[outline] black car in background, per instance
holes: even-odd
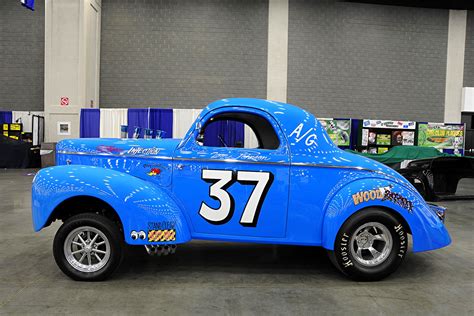
[[[474,178],[474,158],[464,157],[440,157],[416,160],[409,162],[405,168],[396,170],[411,182],[424,198],[428,201],[436,201],[450,199],[474,199],[474,192],[469,192],[472,194],[464,195],[456,195],[459,181],[464,178]]]

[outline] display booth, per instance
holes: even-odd
[[[363,119],[359,125],[357,145],[355,147],[356,150],[364,153],[378,154],[382,154],[386,152],[392,147],[401,145],[406,146],[415,145],[416,129],[416,122],[410,121],[379,120]]]
[[[444,153],[459,155],[464,155],[465,125],[466,124],[457,124],[435,123],[421,122],[417,124],[417,145],[423,147],[433,147]]]
[[[0,168],[33,168],[40,167],[40,149],[39,145],[44,141],[44,117],[37,114],[42,114],[42,112],[21,111],[0,111],[0,126],[1,130],[0,139],[0,151],[3,155],[0,155]]]
[[[340,148],[347,149],[351,148],[351,129],[352,125],[351,122],[352,120],[348,118],[317,118],[320,122],[333,142]]]
[[[331,139],[340,148],[354,150],[361,153],[382,154],[396,146],[412,146],[433,147],[444,153],[459,155],[464,155],[465,131],[465,124],[456,124],[421,122],[405,120],[383,120],[339,118],[317,118]],[[81,138],[119,138],[124,137],[135,138],[183,138],[201,111],[200,109],[174,109],[140,108],[126,109],[81,109],[80,134]],[[247,126],[231,120],[219,122],[208,131],[205,137],[207,144],[213,144],[217,146],[222,143],[241,143],[244,148],[255,148],[257,142],[251,129]]]

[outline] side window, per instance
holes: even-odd
[[[202,128],[198,136],[197,140],[202,146],[219,147],[266,149],[277,149],[280,145],[278,137],[270,122],[264,117],[254,114],[238,112],[225,112],[217,115],[208,120]]]

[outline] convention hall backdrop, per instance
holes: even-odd
[[[319,117],[341,117],[443,121],[446,85],[447,53],[449,9],[407,7],[345,2],[330,0],[290,0],[288,23],[287,100],[308,109]],[[226,97],[267,97],[267,74],[269,21],[268,17],[269,3],[265,0],[102,0],[100,52],[100,90],[99,107],[104,108],[201,108],[211,101]],[[0,75],[0,109],[22,111],[42,111],[44,106],[44,59],[45,1],[37,1],[34,14],[20,6],[14,1],[0,1],[0,41],[2,45]],[[474,86],[474,12],[468,10],[465,48],[464,87]]]

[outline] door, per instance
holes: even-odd
[[[289,154],[286,140],[278,126],[269,114],[256,110],[236,107],[218,109],[207,114],[197,126],[203,126],[198,129],[176,150],[173,171],[173,190],[184,205],[194,238],[241,240],[253,240],[260,238],[285,238],[287,215],[289,179]]]

